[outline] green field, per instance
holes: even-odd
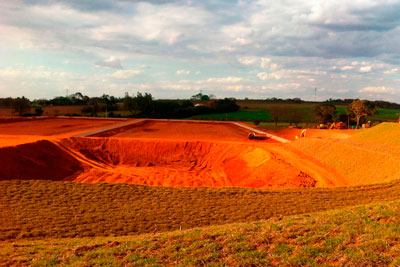
[[[317,119],[313,112],[313,110],[316,105],[304,104],[282,104],[280,105],[274,104],[263,106],[259,105],[255,107],[243,107],[237,112],[218,114],[208,114],[193,116],[192,119],[224,120],[251,121],[256,121],[273,122],[274,120],[270,110],[279,107],[287,110],[279,118],[280,125],[285,125],[291,121],[293,122],[297,121],[301,123],[317,123]],[[366,120],[383,122],[386,121],[393,121],[399,118],[400,109],[385,109],[381,108],[378,112],[379,113],[372,116],[368,116]],[[336,117],[347,114],[346,107],[342,106],[337,106],[337,113]],[[300,117],[293,118],[294,112]]]

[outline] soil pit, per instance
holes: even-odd
[[[260,188],[290,188],[323,186],[316,176],[284,159],[280,154],[268,149],[268,145],[261,145],[245,143],[207,142],[202,141],[150,140],[91,138],[77,138],[62,139],[58,141],[45,140],[29,144],[24,144],[13,147],[0,148],[0,159],[4,164],[4,168],[0,168],[0,180],[10,180],[17,179],[24,180],[39,179],[96,183],[101,182],[142,184],[143,185],[224,187],[228,186]]]
[[[231,123],[198,122],[188,121],[166,121],[146,120],[141,122],[127,126],[93,135],[90,136],[95,137],[138,138],[165,139],[182,140],[201,140],[213,142],[214,141],[234,141],[247,142],[249,130],[242,128]],[[271,139],[263,140],[263,142],[277,142]]]

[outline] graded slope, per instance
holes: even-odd
[[[33,179],[60,181],[63,180],[70,180],[70,177],[79,173],[83,170],[81,163],[73,157],[67,154],[60,148],[49,141],[45,140],[15,146],[5,147],[0,148],[0,160],[1,164],[0,173],[0,180],[35,180]]]
[[[356,185],[377,183],[388,182],[393,180],[400,179],[400,153],[400,124],[390,123],[383,123],[373,128],[360,130],[347,138],[337,138],[333,137],[317,138],[305,138],[294,142],[288,145],[288,146],[300,151],[335,169],[339,173],[345,177],[346,182],[350,185]],[[326,130],[328,134],[330,130]]]

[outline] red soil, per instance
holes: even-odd
[[[44,140],[33,143],[29,143],[13,147],[5,147],[0,149],[0,160],[1,164],[0,173],[0,180],[8,180],[12,179],[27,180],[39,179],[44,180],[69,180],[68,176],[81,172],[83,169],[79,161],[66,153],[51,142],[49,141]]]
[[[119,120],[86,119],[62,118],[51,118],[46,119],[32,119],[21,121],[17,119],[16,121],[8,120],[3,119],[0,125],[0,135],[31,135],[50,136],[68,134],[75,132],[89,131],[95,129],[114,125],[124,122]]]
[[[203,140],[212,142],[216,140],[225,141],[233,141],[248,142],[248,136],[249,130],[244,129],[229,123],[196,122],[186,121],[175,121],[171,122],[165,121],[151,121],[149,120],[129,126],[109,131],[94,135],[92,136],[101,137],[134,138],[148,138],[182,140]],[[268,139],[261,142],[274,142],[276,141]]]
[[[355,134],[356,130],[345,130],[331,129],[333,130],[325,129],[306,129],[306,137],[319,138],[347,138]],[[289,128],[286,128],[282,129],[273,131],[269,130],[265,130],[265,131],[283,138],[290,140],[296,140],[294,136],[299,136],[300,138],[300,135],[303,129]]]
[[[149,185],[178,186],[206,186],[217,187],[230,186],[264,188],[275,188],[320,187],[344,185],[341,181],[337,180],[336,174],[328,172],[321,164],[314,164],[310,158],[299,159],[298,155],[290,151],[283,151],[279,145],[258,143],[251,144],[219,142],[144,140],[91,138],[71,138],[52,143],[44,141],[33,144],[25,144],[12,148],[0,148],[4,159],[8,155],[13,155],[6,162],[9,167],[0,172],[0,179],[50,179],[53,175],[55,180],[69,180],[94,183],[99,182],[126,183]],[[25,155],[31,155],[22,161],[18,160]],[[37,148],[41,144],[44,148]]]
[[[288,146],[307,155],[332,168],[343,176],[349,185],[357,185],[379,183],[392,181],[400,178],[400,169],[399,165],[400,159],[400,124],[390,123],[383,123],[370,129],[356,130],[337,130],[337,133],[347,133],[347,136],[343,134],[341,135],[336,134],[328,135],[332,130],[319,130],[320,132],[327,133],[326,137],[319,135],[315,136],[311,135],[291,143]]]
[[[118,121],[71,119],[48,119],[0,124],[0,171],[0,179],[36,179],[69,180],[94,183],[98,182],[129,183],[148,185],[181,186],[206,186],[217,187],[230,186],[264,188],[331,187],[385,182],[400,178],[400,170],[398,166],[400,146],[400,125],[388,124],[361,131],[345,130],[307,130],[307,137],[285,145],[261,141],[248,141],[247,131],[231,124],[152,121],[99,134],[113,138],[65,138],[78,131],[88,131],[94,128],[124,122]],[[52,137],[17,135],[22,133],[30,134],[57,135]],[[286,135],[301,131],[297,129],[286,129]],[[41,139],[48,140],[36,142]]]

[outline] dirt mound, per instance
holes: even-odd
[[[35,179],[48,180],[68,180],[73,175],[83,170],[80,162],[73,157],[67,154],[61,149],[50,141],[42,140],[37,142],[19,145],[14,147],[4,147],[0,149],[0,160],[1,164],[0,173],[0,180],[31,180]]]
[[[354,135],[354,139],[357,139],[369,142],[378,142],[381,144],[394,144],[399,145],[400,143],[400,123],[382,123],[372,128],[370,128],[361,130]]]
[[[384,123],[373,128],[356,131],[354,135],[347,138],[305,138],[292,143],[288,146],[295,148],[329,166],[333,167],[336,171],[344,176],[349,185],[356,185],[387,182],[393,180],[400,179],[400,156],[398,151],[400,151],[400,125],[392,123]]]

